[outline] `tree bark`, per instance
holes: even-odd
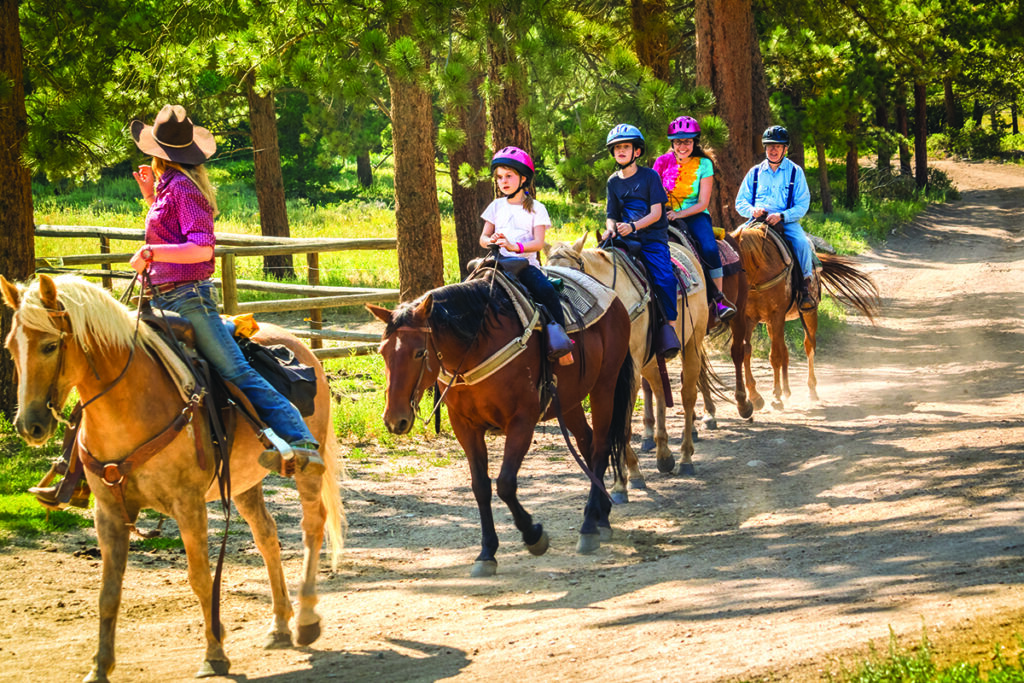
[[[927,88],[924,82],[915,82],[914,87],[915,113],[915,133],[914,137],[915,143],[915,179],[917,188],[924,188],[927,184],[928,167],[927,162]]]
[[[523,90],[523,84],[518,77],[506,77],[507,67],[516,65],[517,60],[513,50],[501,28],[504,24],[502,12],[497,7],[491,12],[492,31],[488,38],[488,78],[496,93],[489,104],[489,108],[493,150],[497,151],[508,146],[519,147],[532,157],[532,137],[528,124],[520,118],[520,110],[526,100]],[[513,9],[518,12],[519,6]]]
[[[818,165],[819,181],[821,192],[822,209],[824,214],[831,214],[833,210],[831,189],[828,174],[828,165],[824,143],[820,141],[816,141],[816,149]]]
[[[788,156],[792,162],[802,167],[806,167],[806,157],[802,119],[799,113],[802,109],[802,104],[800,92],[793,92],[789,94],[791,106],[798,112],[798,124],[790,126],[788,129],[790,136],[790,143],[788,151]]]
[[[255,185],[260,214],[261,234],[265,236],[291,237],[286,208],[284,185],[278,141],[276,112],[273,92],[260,96],[255,88],[255,74],[251,70],[246,77],[246,92],[249,108],[249,117],[254,151]],[[278,279],[295,278],[292,255],[273,255],[264,257],[264,273]]]
[[[709,209],[713,224],[730,230],[741,222],[733,208],[737,191],[748,169],[763,155],[759,137],[768,122],[767,94],[750,0],[696,0],[697,54],[697,85],[707,87],[713,92],[716,102],[714,113],[724,119],[729,129],[729,137],[724,149],[718,150],[715,189]],[[749,30],[736,30],[745,26]]]
[[[943,78],[944,94],[944,101],[946,120],[946,124],[948,128],[959,130],[963,128],[963,121],[959,106],[953,91],[952,79],[949,75]]]
[[[635,49],[638,60],[650,69],[655,77],[667,82],[670,77],[670,49],[668,32],[667,9],[665,0],[630,0],[630,17],[633,30]]]
[[[1019,135],[1018,113],[1018,109],[1015,102],[1010,105],[1011,119],[1012,135]]]
[[[416,79],[408,80],[389,68],[387,74],[391,98],[391,117],[393,124],[394,171],[400,301],[408,301],[443,284],[443,266],[440,219],[435,170],[435,145],[424,141],[433,141],[433,119],[430,95]],[[392,41],[411,32],[411,16],[405,13],[389,26],[389,37]]]
[[[463,187],[460,182],[459,165],[467,163],[476,170],[485,165],[486,109],[479,90],[483,80],[482,75],[470,82],[471,99],[468,106],[458,112],[458,122],[467,139],[460,148],[452,152],[450,159],[450,173],[452,185],[453,208],[460,274],[460,279],[465,279],[468,273],[467,265],[469,261],[484,254],[484,250],[478,245],[481,228],[481,215],[492,198],[491,183],[478,182],[471,187]]]
[[[373,180],[373,171],[371,163],[369,151],[359,151],[356,156],[356,171],[357,179],[360,185],[365,188],[372,186]]]
[[[889,113],[885,101],[879,100],[875,108],[875,123],[881,132],[878,139],[877,146],[877,168],[887,174],[891,173],[892,163],[892,150],[890,145],[885,136],[889,128]]]
[[[846,128],[847,137],[846,174],[846,189],[845,206],[849,209],[854,209],[859,205],[860,197],[859,182],[858,143],[857,132],[859,120],[859,116],[856,111],[852,111],[847,121]]]
[[[906,97],[905,93],[901,91],[898,97],[896,108],[897,131],[902,138],[899,144],[900,172],[901,175],[911,175],[911,156],[906,140],[909,136],[909,128]]]
[[[9,80],[12,88],[10,99],[0,99],[0,272],[11,281],[23,281],[33,276],[35,267],[33,204],[32,200],[30,173],[21,160],[22,145],[27,131],[23,69],[23,59],[17,0],[4,0],[0,5],[0,77]],[[9,418],[13,418],[17,408],[17,379],[14,362],[10,355],[5,352],[0,355],[0,409]],[[12,326],[13,311],[0,304],[0,337],[5,340]]]

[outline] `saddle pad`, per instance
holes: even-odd
[[[737,263],[739,263],[740,259],[739,255],[727,241],[723,240],[716,240],[723,267]]]
[[[602,317],[616,297],[614,291],[587,274],[568,267],[548,266],[542,269],[545,273],[562,279],[564,287],[560,295],[567,325],[567,333],[576,332],[590,327]]]
[[[680,245],[669,243],[670,255],[676,270],[676,276],[681,288],[687,297],[704,290],[703,280],[696,275],[699,271],[692,257],[691,252]]]
[[[145,345],[154,352],[157,358],[167,370],[175,384],[184,401],[188,402],[195,393],[195,380],[191,371],[159,335],[145,326],[140,326],[140,333],[144,338]]]

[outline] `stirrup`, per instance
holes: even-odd
[[[314,443],[304,440],[293,444],[289,444],[280,450],[274,447],[268,448],[261,453],[258,459],[260,465],[269,470],[286,477],[293,477],[298,472],[320,476],[327,469]]]
[[[716,312],[719,319],[722,323],[728,323],[736,314],[736,309],[724,301],[716,301]]]

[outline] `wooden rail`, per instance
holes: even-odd
[[[396,240],[392,238],[333,239],[272,237],[216,232],[215,258],[221,258],[221,278],[214,280],[222,289],[222,309],[226,314],[279,312],[308,310],[311,331],[290,330],[298,336],[310,339],[310,345],[319,358],[332,358],[368,354],[376,351],[376,344],[322,349],[322,339],[376,341],[380,337],[363,333],[321,331],[321,309],[370,303],[398,302],[400,292],[396,289],[321,286],[320,281],[319,253],[348,250],[396,250]],[[113,271],[114,264],[127,264],[135,252],[110,254],[110,240],[145,241],[145,231],[141,229],[94,226],[71,226],[37,225],[34,234],[39,237],[97,238],[100,242],[100,253],[68,256],[36,258],[37,272],[55,273],[72,271],[82,275],[102,278],[105,287],[112,288],[112,278],[132,278],[134,271]],[[306,253],[308,270],[308,285],[246,280],[237,280],[235,258]],[[238,302],[238,289],[301,297],[268,301]],[[84,270],[76,267],[85,265],[100,265],[99,270]]]

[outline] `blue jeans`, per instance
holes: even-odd
[[[565,328],[565,319],[559,296],[554,287],[543,272],[537,267],[530,265],[524,268],[518,275],[519,280],[531,294],[536,301],[544,305],[555,322]]]
[[[684,223],[690,235],[694,238],[701,253],[700,257],[707,268],[709,277],[713,279],[724,277],[721,260],[710,217],[707,213],[702,212],[678,220]]]
[[[197,347],[200,353],[223,378],[235,384],[251,402],[259,417],[279,436],[290,443],[306,440],[317,443],[296,408],[248,364],[219,315],[213,295],[214,285],[210,280],[187,284],[153,298],[152,307],[172,311],[188,319],[194,327]]]
[[[783,228],[783,232],[793,251],[796,259],[800,267],[802,274],[805,279],[813,276],[812,248],[809,239],[798,222],[789,222],[784,224]]]
[[[667,244],[656,240],[640,241],[641,249],[640,257],[646,266],[651,283],[653,292],[663,311],[669,323],[677,319],[676,287],[678,283],[672,267],[671,257]]]

